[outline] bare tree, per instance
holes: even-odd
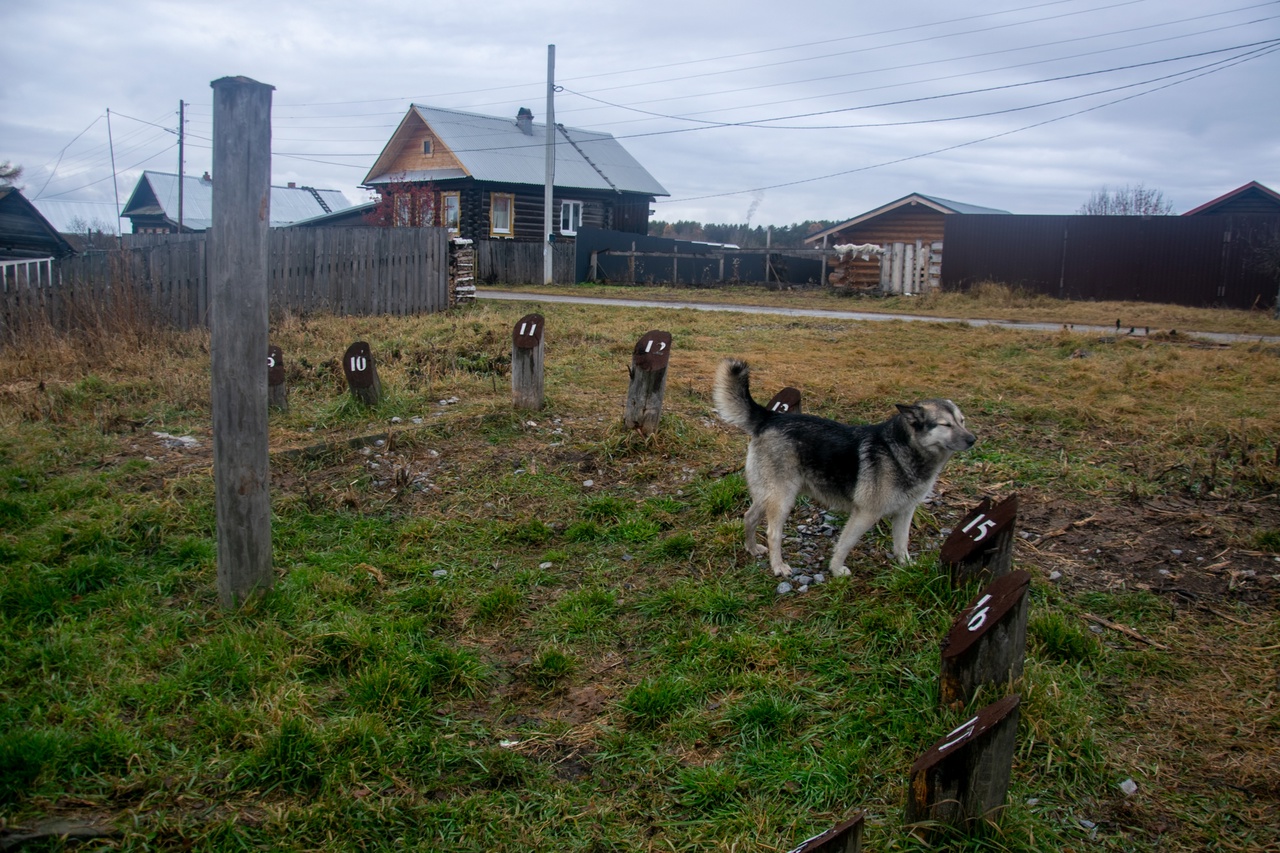
[[[0,187],[14,186],[21,178],[23,171],[22,165],[13,165],[10,161],[6,160],[0,163]]]
[[[1126,185],[1122,188],[1112,190],[1105,185],[1099,190],[1094,192],[1086,203],[1079,208],[1078,213],[1085,215],[1147,216],[1172,215],[1174,208],[1172,202],[1165,199],[1162,190],[1149,188],[1140,183],[1135,186]]]

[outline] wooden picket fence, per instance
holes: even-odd
[[[447,309],[451,304],[448,233],[444,228],[350,228],[346,229],[272,229],[269,238],[269,298],[272,309],[301,313],[322,311],[350,315],[430,313]],[[15,266],[0,277],[0,337],[7,337],[31,322],[45,322],[57,330],[75,328],[87,317],[108,318],[119,310],[145,308],[159,319],[184,330],[208,324],[210,302],[207,257],[209,237],[184,238],[102,253],[86,254],[40,266]]]

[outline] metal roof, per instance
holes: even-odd
[[[806,237],[804,243],[814,243],[828,236],[886,213],[897,208],[912,204],[923,204],[943,214],[1008,214],[1008,211],[958,202],[918,193],[912,193],[899,199]]]
[[[339,190],[326,190],[303,187],[282,187],[272,185],[270,189],[270,226],[281,226],[351,206],[351,202]],[[136,215],[162,215],[176,225],[178,218],[178,175],[145,170],[122,212],[121,217]],[[212,226],[212,180],[183,175],[183,227],[195,230],[205,230]]]
[[[116,204],[112,201],[71,201],[59,199],[30,199],[31,202],[59,233],[78,233],[85,230],[85,226],[111,234],[120,234],[120,228]]]
[[[398,180],[442,180],[468,176],[485,182],[544,185],[546,124],[530,122],[531,133],[525,133],[515,120],[414,104],[411,109],[463,165],[464,173],[455,168],[367,176],[364,184],[375,184]],[[554,183],[557,188],[627,192],[658,196],[670,195],[610,134],[557,126],[554,149],[555,159]]]

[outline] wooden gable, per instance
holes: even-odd
[[[402,175],[431,170],[456,169],[467,173],[465,165],[431,129],[416,110],[411,109],[401,123],[368,174],[366,181],[376,177]]]

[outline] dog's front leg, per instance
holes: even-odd
[[[911,505],[893,515],[893,547],[895,561],[904,565],[909,564],[911,560],[908,548],[909,538],[915,507]]]
[[[848,576],[850,572],[845,563],[849,553],[859,540],[878,520],[878,516],[871,513],[861,512],[855,509],[851,514],[835,544],[830,563],[830,570],[833,576]]]

